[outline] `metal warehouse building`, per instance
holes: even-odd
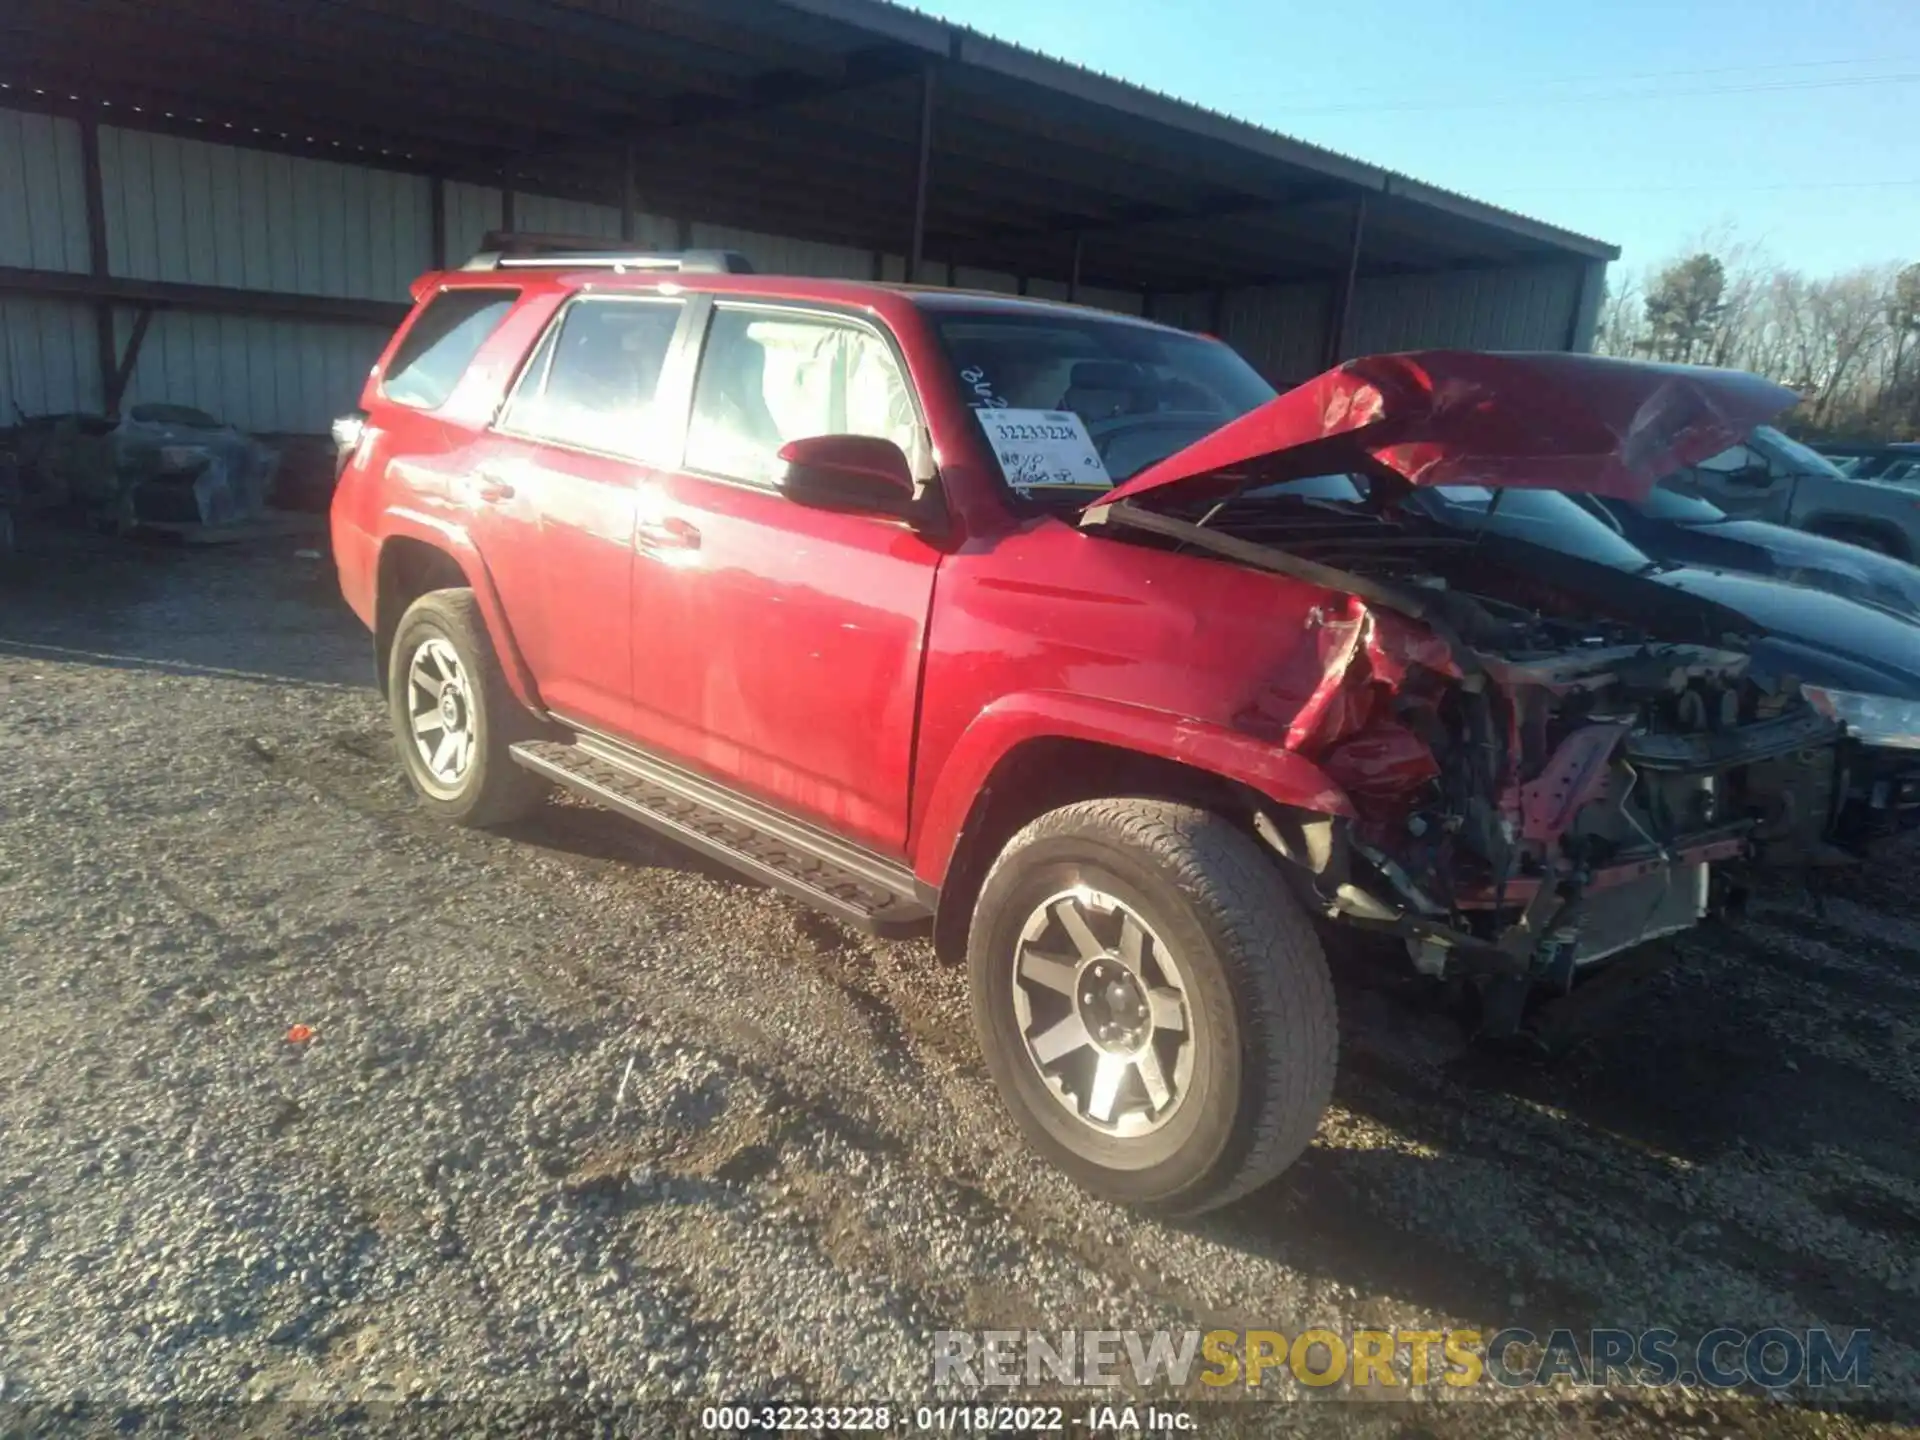
[[[28,415],[157,400],[194,404],[255,432],[316,433],[353,401],[417,274],[466,257],[495,228],[628,238],[650,247],[735,247],[765,271],[919,280],[1085,301],[1223,335],[1279,384],[1306,377],[1340,355],[1419,347],[1587,349],[1612,247],[882,2],[856,0],[10,0],[0,17],[0,402]]]

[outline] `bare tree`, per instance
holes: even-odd
[[[1886,383],[1888,389],[1898,389],[1904,378],[1904,367],[1910,343],[1920,335],[1920,262],[1904,266],[1894,277],[1887,312],[1887,322],[1893,333],[1893,349]]]
[[[1810,420],[1824,429],[1833,422],[1837,406],[1848,408],[1847,401],[1859,399],[1848,388],[1869,368],[1869,359],[1876,342],[1890,337],[1884,326],[1890,282],[1884,272],[1864,269],[1813,284],[1808,296],[1823,372],[1813,399]]]
[[[1637,272],[1626,271],[1616,281],[1610,276],[1601,304],[1595,338],[1595,349],[1602,354],[1627,357],[1645,353],[1644,299],[1641,278]]]
[[[1920,437],[1920,263],[1866,268],[1821,278],[1780,265],[1760,247],[1725,229],[1707,233],[1651,272],[1627,270],[1610,277],[1601,303],[1594,343],[1599,353],[1738,367],[1763,374],[1799,391],[1805,400],[1785,422],[1796,430],[1866,439]]]
[[[1692,364],[1709,356],[1724,312],[1725,270],[1719,257],[1701,251],[1664,268],[1651,284],[1644,306],[1652,354],[1659,359]]]

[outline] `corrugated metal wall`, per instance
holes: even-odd
[[[0,109],[0,265],[57,270],[84,271],[90,267],[80,131],[77,121]]]
[[[93,316],[86,307],[69,302],[0,294],[0,425],[12,424],[16,412],[31,415],[99,409],[102,401]]]
[[[852,247],[789,238],[695,221],[691,227],[691,243],[694,248],[732,249],[741,253],[761,272],[775,274],[797,274],[844,279],[867,280],[873,279],[873,252]]]
[[[1356,285],[1347,348],[1350,353],[1363,354],[1433,347],[1516,350],[1566,348],[1584,268],[1572,264],[1365,280]]]
[[[406,298],[408,283],[422,271],[431,246],[431,182],[421,177],[102,126],[99,143],[111,272],[135,278],[372,299]]]
[[[1355,355],[1441,347],[1504,350],[1561,350],[1578,331],[1576,312],[1597,302],[1598,280],[1589,278],[1587,265],[1568,263],[1500,270],[1363,278],[1355,286],[1344,353]],[[1329,283],[1305,283],[1233,290],[1154,296],[1153,318],[1195,330],[1212,331],[1217,302],[1219,334],[1278,385],[1297,382],[1322,370],[1334,291]],[[1590,324],[1581,343],[1592,343]]]
[[[99,133],[108,258],[112,273],[127,277],[343,297],[405,301],[410,281],[433,266],[432,182],[428,178],[103,125]],[[195,404],[249,430],[317,433],[353,402],[386,336],[378,327],[162,311],[154,317],[127,398]],[[1601,268],[1571,263],[1522,269],[1361,280],[1352,301],[1348,354],[1442,345],[1505,349],[1556,349],[1589,340]],[[89,264],[81,127],[70,120],[0,109],[0,266],[84,272]],[[1278,384],[1302,379],[1320,369],[1332,297],[1327,284],[1153,296],[1083,287],[1082,303],[1221,334]],[[97,334],[85,302],[0,297],[0,400],[32,413],[102,406]],[[871,251],[695,222],[689,228],[693,246],[739,249],[763,272],[871,279],[876,261]],[[455,265],[502,223],[505,205],[499,189],[448,182],[443,198],[447,254]],[[515,192],[514,228],[618,238],[620,213],[612,207]],[[665,249],[678,243],[679,223],[669,216],[638,214],[636,242]],[[1006,294],[1019,288],[1013,274],[958,265],[953,283]],[[1064,300],[1064,281],[1032,276],[1030,294]],[[902,278],[904,257],[881,256],[882,278]],[[927,279],[945,278],[946,262],[929,261]],[[117,343],[124,347],[132,316],[121,313]]]
[[[503,215],[502,194],[500,190],[453,182],[445,185],[446,241],[449,262],[454,263],[477,252],[486,233],[502,229]]]
[[[80,129],[72,120],[0,109],[0,266],[81,272],[90,268]],[[96,339],[90,312],[71,303],[15,295],[0,297],[0,424],[11,423],[15,408],[30,414],[99,407],[100,401]]]

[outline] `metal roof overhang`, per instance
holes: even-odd
[[[1611,260],[1616,248],[877,0],[10,0],[0,21],[0,101],[92,119],[551,194],[1030,275],[1152,291],[1194,291],[1264,282]],[[1365,232],[1355,272],[1352,246],[1363,215]]]

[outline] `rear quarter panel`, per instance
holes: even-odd
[[[385,543],[401,535],[438,548],[459,563],[476,592],[498,652],[505,658],[518,655],[509,626],[486,575],[486,562],[469,531],[473,502],[462,484],[467,449],[489,427],[524,356],[564,297],[552,288],[491,284],[474,287],[518,291],[518,302],[483,345],[444,404],[429,412],[386,399],[381,384],[393,355],[425,307],[446,287],[437,282],[419,286],[421,302],[390,339],[364,386],[361,407],[368,417],[362,442],[340,476],[331,507],[332,544],[343,595],[362,623],[373,629],[377,619],[379,558]],[[524,669],[508,659],[509,676],[525,702],[534,700]]]

